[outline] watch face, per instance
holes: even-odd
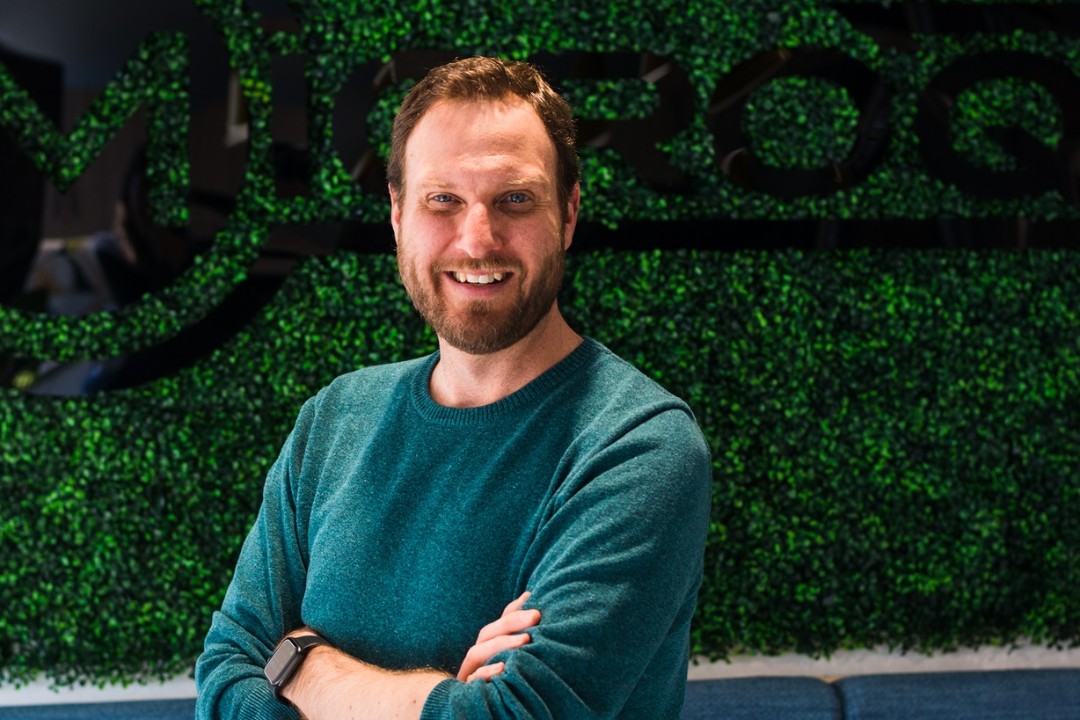
[[[280,644],[267,663],[265,667],[265,674],[268,680],[274,684],[279,684],[283,678],[283,674],[293,665],[299,653],[299,651],[290,638]]]

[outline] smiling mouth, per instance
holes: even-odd
[[[484,274],[476,274],[460,272],[451,272],[450,275],[459,283],[474,285],[487,285],[502,282],[510,273],[496,272]]]

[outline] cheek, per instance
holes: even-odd
[[[430,221],[416,214],[412,214],[401,219],[396,240],[398,246],[399,256],[405,255],[413,262],[429,261],[432,256],[437,253],[438,239],[442,236],[438,226]]]
[[[456,222],[452,217],[434,215],[429,213],[412,213],[401,225],[402,229],[401,234],[414,244],[418,253],[432,255],[436,255],[445,250],[447,246],[451,244],[456,234]]]

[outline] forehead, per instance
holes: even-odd
[[[435,176],[476,171],[487,173],[542,173],[553,180],[555,169],[555,148],[539,116],[531,106],[520,98],[509,96],[505,99],[473,101],[447,100],[436,103],[418,121],[407,141],[404,155],[405,173],[410,183]]]

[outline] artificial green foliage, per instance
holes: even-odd
[[[1045,644],[1072,644],[1080,637],[1080,605],[1076,601],[1080,521],[1071,510],[1080,497],[1080,316],[1071,300],[1080,292],[1080,259],[1073,253],[720,253],[610,252],[572,255],[561,303],[574,327],[601,340],[691,403],[712,447],[717,479],[705,582],[695,628],[695,651],[709,656],[793,650],[813,655],[880,644],[927,651],[1029,638]],[[44,668],[56,682],[144,678],[189,670],[259,501],[261,482],[303,400],[342,371],[429,352],[434,340],[411,309],[389,256],[344,254],[306,262],[253,324],[204,363],[142,388],[62,401],[6,391],[0,413],[4,515],[0,530],[0,647],[6,677],[17,682]]]
[[[881,47],[825,2],[763,0],[734,3],[628,0],[598,5],[541,1],[510,6],[497,2],[387,4],[362,0],[293,0],[289,5],[300,26],[300,33],[270,32],[243,0],[191,0],[217,26],[240,81],[249,121],[248,168],[240,203],[208,253],[168,289],[109,314],[79,319],[51,318],[0,307],[0,352],[63,361],[107,357],[150,346],[197,322],[243,280],[270,224],[387,220],[386,196],[365,194],[349,176],[333,145],[332,116],[336,95],[352,73],[409,49],[436,49],[460,55],[487,53],[519,58],[540,54],[641,52],[670,59],[689,77],[694,118],[661,145],[694,192],[672,196],[646,184],[618,153],[599,147],[584,163],[585,202],[582,219],[614,227],[637,220],[753,219],[983,217],[1078,218],[1080,213],[1059,191],[990,199],[973,196],[926,173],[913,121],[920,98],[936,76],[959,59],[999,50],[1030,53],[1080,76],[1080,42],[1073,36],[1029,33],[921,36],[912,52]],[[891,95],[889,152],[865,180],[833,193],[781,199],[731,181],[720,169],[706,119],[716,86],[740,68],[777,48],[838,50],[878,74]],[[179,36],[167,34],[149,37],[69,137],[58,136],[0,65],[0,127],[17,138],[58,187],[70,181],[141,101],[152,107],[150,175],[169,182],[155,186],[155,197],[172,223],[181,221],[185,210],[186,166],[174,153],[183,143],[185,98]],[[779,97],[780,103],[750,102],[744,124],[765,161],[783,167],[833,163],[849,144],[853,108],[845,91],[820,81],[787,79],[758,91]],[[275,55],[305,54],[310,91],[309,140],[315,163],[310,197],[277,198],[271,172],[271,61]],[[582,116],[631,120],[657,106],[656,90],[642,80],[597,78],[567,82],[567,92],[579,102]],[[1010,108],[1007,118],[1030,130],[1064,111],[1034,83],[993,82],[993,108]],[[967,155],[997,164],[1010,162],[980,130],[1001,123],[999,111],[976,118],[977,105],[955,118],[949,129]],[[393,84],[380,95],[369,119],[369,143],[384,157],[394,102],[406,85]],[[793,103],[789,90],[801,82],[813,97]],[[816,105],[811,113],[786,110]],[[785,144],[797,136],[799,150]]]
[[[745,131],[752,139],[751,150],[767,165],[780,168],[813,169],[838,163],[848,157],[854,147],[859,114],[846,90],[833,82],[816,78],[795,76],[774,80],[757,91],[748,104]],[[814,133],[814,142],[805,142],[807,133]]]
[[[995,143],[986,139],[987,128],[1020,128],[1050,149],[1057,149],[1063,134],[1063,120],[1061,110],[1053,98],[1042,86],[1023,82],[1013,78],[1006,78],[993,81],[983,81],[960,95],[952,111],[954,118],[953,148],[970,158],[972,163],[990,170],[1016,170],[1016,160]]]
[[[621,79],[601,81],[566,81],[561,84],[561,92],[574,109],[575,115],[580,118],[612,120],[642,118],[646,117],[656,111],[659,105],[659,99],[649,84],[637,79]]]
[[[863,251],[838,254],[631,255],[599,258],[599,269],[588,266],[586,288],[606,275],[626,278],[615,293],[588,293],[572,306],[618,350],[691,401],[712,444],[717,480],[706,582],[695,633],[698,650],[715,657],[733,651],[827,653],[839,647],[889,646],[928,651],[1029,637],[1051,644],[1077,641],[1077,520],[1070,508],[1080,493],[1077,405],[1080,313],[1050,306],[1080,290],[1077,258],[1071,254],[891,253]]]
[[[1074,510],[1080,498],[1080,258],[1073,252],[681,252],[666,250],[662,232],[655,252],[572,253],[562,302],[569,319],[691,402],[713,450],[716,481],[705,578],[694,631],[694,651],[710,658],[793,650],[813,655],[878,644],[928,651],[1029,638],[1046,646],[1080,643],[1080,520]],[[639,53],[671,59],[690,80],[692,118],[659,145],[692,190],[674,194],[650,186],[619,151],[603,146],[582,148],[582,220],[615,228],[637,221],[1023,217],[1034,219],[1080,218],[1080,212],[1058,191],[987,200],[932,176],[922,159],[915,115],[924,92],[954,62],[997,50],[1031,53],[1080,77],[1080,40],[1047,32],[916,37],[911,50],[879,46],[828,3],[808,0],[558,2],[290,1],[299,32],[271,31],[243,0],[191,0],[218,29],[242,90],[250,126],[246,173],[236,208],[208,250],[172,285],[118,311],[79,318],[45,316],[0,305],[0,353],[43,361],[122,357],[170,339],[202,319],[244,280],[275,225],[387,220],[387,198],[361,190],[336,152],[332,111],[349,78],[412,48],[505,55]],[[190,670],[259,501],[260,485],[303,400],[342,371],[431,352],[436,341],[412,311],[389,256],[340,253],[302,261],[275,297],[241,333],[193,367],[134,389],[61,399],[0,389],[0,680],[20,683],[43,671],[57,684],[141,680]],[[866,179],[834,193],[782,199],[732,180],[719,168],[708,121],[724,79],[777,50],[837,50],[877,73],[888,93],[889,146]],[[167,33],[146,39],[70,136],[50,127],[0,65],[0,128],[19,143],[58,187],[72,180],[141,103],[149,107],[150,171],[166,223],[183,223],[188,166],[176,153],[187,127],[184,38]],[[863,117],[849,89],[827,79],[792,74],[754,89],[741,120],[751,151],[774,167],[810,169],[842,160]],[[1050,149],[1064,145],[1062,100],[1035,83],[998,78],[966,89],[948,122],[952,147],[989,171],[1008,171],[1016,160],[990,137],[998,126],[1018,126]],[[302,54],[308,83],[312,189],[309,196],[278,198],[272,172],[272,60]],[[649,81],[632,78],[568,79],[563,88],[587,120],[639,120],[663,102]],[[367,116],[368,145],[385,158],[394,108],[411,81],[404,78],[385,87]]]
[[[68,189],[112,137],[131,117],[144,101],[151,107],[150,153],[160,162],[153,169],[152,179],[157,197],[152,198],[159,222],[164,225],[184,225],[187,219],[187,210],[182,201],[187,184],[188,160],[183,142],[187,130],[188,100],[187,76],[188,56],[184,36],[179,34],[154,34],[146,40],[68,135],[64,135],[43,115],[34,100],[4,72],[0,72],[0,96],[4,99],[0,125],[34,160],[60,191]]]

